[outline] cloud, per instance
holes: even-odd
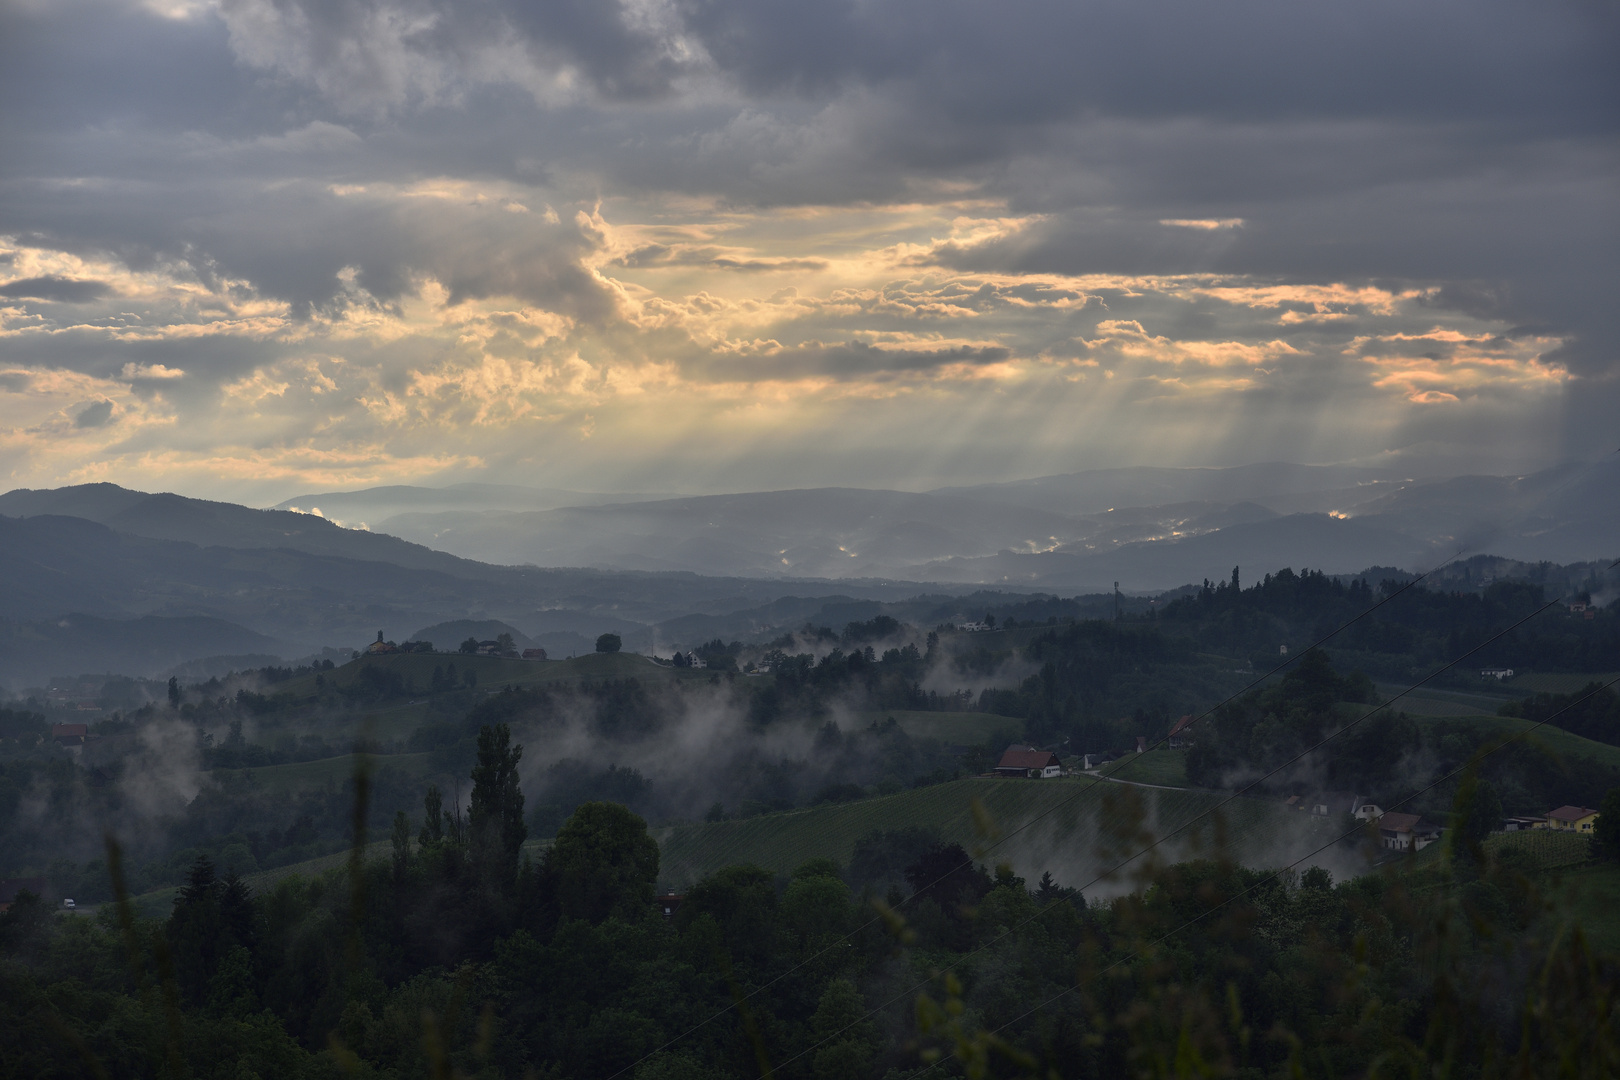
[[[1207,231],[1238,228],[1244,224],[1244,220],[1240,218],[1223,218],[1219,219],[1160,219],[1159,224],[1164,226],[1196,229]]]
[[[1548,457],[1592,453],[1620,399],[1620,320],[1604,291],[1620,269],[1614,11],[1593,6],[1360,0],[1333,10],[1248,0],[1229,5],[1019,4],[638,0],[533,4],[504,0],[240,0],[152,5],[90,0],[0,9],[0,93],[10,104],[0,176],[0,450],[14,483],[91,474],[164,487],[173,475],[232,496],[245,484],[409,481],[424,476],[642,486],[665,476],[773,488],[798,478],[915,486],[926,473],[948,482],[1102,464],[1361,457],[1407,446]],[[74,418],[100,401],[113,404],[99,427]]]
[[[0,297],[19,299],[31,299],[65,303],[86,303],[101,299],[110,291],[107,283],[93,280],[79,280],[49,275],[40,277],[20,279],[0,284]]]
[[[111,420],[114,408],[113,403],[107,399],[87,405],[76,414],[74,420],[74,426],[78,428],[97,428],[106,426]]]

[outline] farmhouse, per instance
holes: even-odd
[[[1548,821],[1544,818],[1524,816],[1503,818],[1501,832],[1514,832],[1548,828]]]
[[[1191,738],[1183,734],[1192,723],[1194,719],[1194,714],[1185,714],[1170,729],[1168,737],[1168,747],[1172,750],[1184,749],[1192,744]]]
[[[545,648],[525,648],[522,653],[522,659],[527,660],[547,660],[547,654]]]
[[[1567,805],[1554,810],[1548,811],[1546,815],[1548,828],[1557,831],[1567,831],[1590,835],[1599,812],[1594,809]]]
[[[1062,772],[1061,762],[1056,754],[1048,751],[1040,751],[1028,746],[1013,743],[1006,751],[994,771],[998,776],[1026,778],[1048,778],[1060,776]]]
[[[51,729],[51,738],[63,746],[74,746],[83,745],[88,741],[89,735],[88,725],[80,723],[52,724]]]
[[[1436,826],[1422,819],[1421,815],[1398,813],[1385,813],[1379,820],[1381,844],[1384,848],[1397,851],[1420,850],[1439,839],[1441,830]]]

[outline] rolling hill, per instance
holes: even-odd
[[[664,885],[680,888],[723,866],[747,862],[784,874],[811,858],[829,858],[847,866],[857,840],[873,831],[916,826],[935,828],[945,840],[960,842],[974,855],[992,863],[1006,861],[1031,881],[1047,870],[1064,885],[1081,885],[1119,860],[1109,852],[1129,849],[1138,836],[1110,836],[1107,824],[1128,818],[1118,800],[1139,800],[1146,812],[1146,830],[1160,838],[1215,807],[1223,797],[1214,793],[1149,789],[1080,778],[1054,781],[962,780],[857,802],[789,811],[739,820],[675,826],[657,831],[662,857],[660,876]],[[1214,816],[1163,845],[1159,855],[1172,862],[1214,852],[1222,841],[1230,855],[1250,866],[1278,866],[1304,855],[1332,836],[1273,803],[1238,798]],[[1338,876],[1359,871],[1359,857],[1332,848],[1320,858]],[[1124,879],[1094,889],[1104,894],[1125,890]],[[998,848],[985,850],[997,836],[1007,838]]]

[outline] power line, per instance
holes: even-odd
[[[615,1080],[653,1056],[666,1050],[742,1005],[775,984],[883,920],[881,915],[862,924],[798,963],[737,998],[731,1003],[609,1076],[606,1080]],[[1438,572],[1462,555],[1464,549],[1460,549],[1449,558],[1391,592],[1331,632],[1319,638],[1310,646],[1259,676],[1188,723],[1189,728],[1266,681],[1312,649],[1317,648]],[[984,849],[986,855],[1052,814],[1073,804],[1093,789],[1088,787],[1042,811]],[[975,860],[971,858],[919,889],[898,906],[903,907],[959,870],[974,865]],[[1131,859],[1157,846],[1157,842]],[[1161,740],[1151,749],[1157,749],[1165,740]],[[1199,818],[1184,824],[1183,830]]]
[[[1311,747],[1290,759],[1244,789],[1248,790],[1320,748],[1366,719],[1389,707],[1390,704],[1435,678],[1471,655],[1561,602],[1554,600],[1506,627],[1435,670],[1421,680],[1364,714],[1356,720],[1319,741]],[[1094,885],[1181,832],[1197,821],[1208,816],[1242,795],[1241,791],[1233,794],[1215,806],[1197,815],[1171,833],[1165,835],[1093,879],[1081,891]],[[877,1007],[870,1010],[861,1017],[781,1063],[784,1066],[813,1051],[862,1022],[927,986],[932,976]],[[1019,923],[972,950],[954,959],[943,967],[942,971],[948,971],[1003,940],[1046,912],[1049,908],[1041,909]],[[1424,792],[1420,791],[1403,799],[1402,803]],[[1305,857],[1309,859],[1326,847],[1318,849]]]
[[[1363,828],[1359,826],[1338,836],[1290,864],[1267,874],[1208,910],[1184,922],[1147,945],[1134,950],[1109,964],[1097,973],[1099,977],[1208,917],[1263,885],[1272,881],[1331,847],[1361,832]],[[1570,710],[1620,682],[1619,677],[1591,690],[1540,721],[1480,753],[1469,762],[1438,778],[1423,788],[1411,793],[1392,804],[1390,809],[1404,805],[1456,777],[1514,742],[1526,737]],[[1078,987],[1067,987],[1030,1010],[1004,1023],[989,1034],[996,1035],[1056,1002]]]
[[[1468,548],[1464,547],[1445,560],[1386,595],[1374,604],[1302,650],[1255,679],[1214,706],[1195,717],[1182,730],[1190,728],[1263,683],[1313,649],[1319,647],[1440,571],[1462,556]],[[641,1064],[649,1058],[669,1048],[748,1001],[773,985],[821,957],[882,920],[883,916],[879,916],[846,933],[815,953],[745,994],[739,996],[730,1004],[611,1075],[606,1080],[613,1080]],[[1311,752],[1412,691],[1479,650],[1557,603],[1554,601],[1464,653],[1425,678],[1317,744]],[[987,854],[1052,814],[1073,804],[1092,789],[1088,787],[1032,817],[1009,833],[984,848],[983,852]],[[1147,853],[1164,841],[1178,834],[1208,815],[1244,793],[1238,792],[1210,810],[1191,819],[1168,836],[1160,838],[1146,848],[1127,859],[1119,865],[1125,865]],[[943,874],[933,882],[918,889],[898,906],[903,907],[959,870],[973,865],[975,860],[970,859]],[[1573,475],[1564,480],[1558,487],[1568,487],[1577,477]],[[1154,744],[1151,749],[1156,749],[1169,740],[1167,735]],[[1104,779],[1118,779],[1117,771],[1113,774],[1105,774]],[[1484,538],[1478,538],[1476,545],[1485,542]],[[1586,471],[1597,468],[1595,462]],[[1492,535],[1500,534],[1501,529],[1497,528]],[[1297,757],[1280,768],[1294,763]],[[1094,880],[1085,887],[1089,887],[1101,878]],[[1116,582],[1116,606],[1118,586]]]

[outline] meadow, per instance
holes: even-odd
[[[654,831],[662,852],[660,882],[667,887],[682,888],[724,866],[749,862],[785,874],[812,858],[827,858],[847,866],[857,841],[871,832],[917,826],[930,828],[992,865],[1006,861],[1019,873],[1033,879],[1048,870],[1065,885],[1080,885],[1117,861],[1110,853],[1151,838],[1161,838],[1218,806],[1224,796],[1200,791],[1169,791],[1078,777],[1049,780],[967,779],[849,803],[800,809],[737,820],[674,826]],[[1301,856],[1331,839],[1331,833],[1274,802],[1237,798],[1161,847],[1156,854],[1163,862],[1223,852],[1246,865],[1275,866]],[[1337,877],[1354,868],[1354,856],[1330,852]],[[1122,837],[1108,823],[1135,820],[1138,813],[1142,821]],[[1104,887],[1107,892],[1123,891],[1121,883]]]

